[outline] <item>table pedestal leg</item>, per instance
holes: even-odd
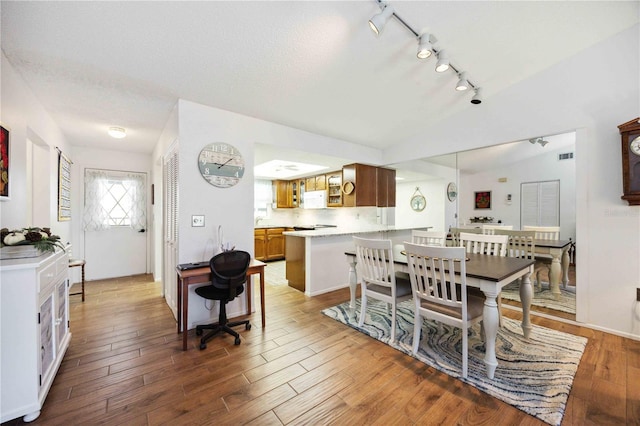
[[[485,289],[482,289],[485,295],[485,299],[483,311],[483,323],[485,335],[485,355],[484,362],[486,366],[487,376],[490,380],[494,378],[495,370],[498,364],[495,352],[495,345],[497,334],[499,319],[499,314],[496,299],[498,293],[495,288],[489,290]]]
[[[562,269],[560,259],[562,255],[562,250],[551,250],[552,258],[549,275],[550,287],[551,291],[555,299],[559,301],[561,294],[559,285],[561,278]]]
[[[350,298],[350,317],[355,317],[356,298],[357,278],[356,266],[357,262],[354,257],[353,260],[349,262],[349,276]]]
[[[528,339],[532,328],[530,320],[530,309],[533,296],[533,290],[530,277],[533,272],[533,267],[531,267],[528,273],[522,277],[519,290],[520,298],[521,303],[523,311],[522,328],[525,339]]]
[[[569,251],[568,249],[563,251],[562,260],[563,282],[563,288],[565,288],[566,289],[569,283],[569,265],[570,261],[569,256]]]

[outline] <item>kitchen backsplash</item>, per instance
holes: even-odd
[[[352,228],[374,224],[394,225],[392,208],[363,207],[347,208],[339,208],[317,209],[309,210],[296,208],[292,209],[275,209],[269,208],[266,217],[256,219],[256,227],[276,225],[279,226],[299,226],[321,224],[336,225],[340,227],[348,226]]]

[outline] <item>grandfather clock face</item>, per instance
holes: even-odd
[[[629,192],[634,193],[640,193],[640,132],[636,133],[629,133],[627,138],[628,148],[628,170],[629,188]]]

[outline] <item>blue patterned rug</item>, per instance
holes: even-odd
[[[440,371],[465,382],[549,424],[560,425],[574,377],[587,342],[586,338],[576,336],[534,325],[529,341],[525,340],[519,321],[503,318],[503,327],[499,330],[496,342],[496,354],[499,363],[493,380],[487,379],[484,361],[484,345],[480,338],[480,325],[473,327],[469,334],[469,367],[467,380],[461,377],[461,329],[424,319],[421,344],[416,358]],[[324,314],[386,344],[406,354],[411,355],[413,328],[413,301],[407,301],[398,305],[397,316],[396,343],[389,343],[390,317],[386,312],[386,304],[370,299],[364,326],[358,328],[358,320],[360,313],[360,301],[358,298],[355,318],[349,319],[349,302],[323,310]]]
[[[576,315],[576,302],[575,287],[573,287],[574,291],[570,291],[563,288],[561,284],[560,288],[561,294],[560,299],[556,300],[549,287],[549,283],[542,281],[542,291],[534,290],[532,302],[532,306],[538,306],[565,312]],[[502,288],[501,297],[509,300],[520,301],[519,290],[519,285],[517,282],[508,285]]]

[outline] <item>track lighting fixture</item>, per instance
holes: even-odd
[[[537,137],[537,138],[528,139],[531,144],[536,144],[536,143],[540,144],[543,147],[545,147],[549,142],[545,140],[541,137]]]
[[[369,20],[369,24],[372,30],[379,36],[388,20],[393,17],[417,38],[418,44],[417,57],[420,59],[428,59],[432,54],[437,56],[438,60],[435,69],[436,72],[441,73],[451,69],[459,76],[459,80],[455,87],[456,91],[465,91],[471,88],[476,92],[470,102],[475,105],[482,103],[481,92],[480,88],[467,79],[466,72],[460,72],[458,68],[451,64],[443,49],[433,46],[437,41],[434,35],[430,33],[419,34],[400,17],[390,5],[380,0],[375,0],[381,9],[380,13],[376,14]]]
[[[418,44],[417,57],[420,59],[426,59],[430,57],[433,52],[432,37],[427,33],[421,35],[418,39]]]
[[[455,89],[458,91],[463,91],[468,90],[470,86],[466,76],[466,72],[461,72],[463,73],[459,73],[459,80],[456,85]]]
[[[473,97],[470,102],[473,104],[479,104],[482,102],[481,89],[482,88],[476,88],[475,91],[475,93]]]
[[[372,17],[369,21],[369,25],[376,35],[379,35],[383,30],[387,22],[394,13],[394,9],[390,6],[384,3],[380,3],[381,8],[382,8],[381,12]]]
[[[437,65],[436,63],[435,71],[439,73],[447,71],[450,67],[448,58],[444,50],[441,50],[435,54],[438,58]]]

